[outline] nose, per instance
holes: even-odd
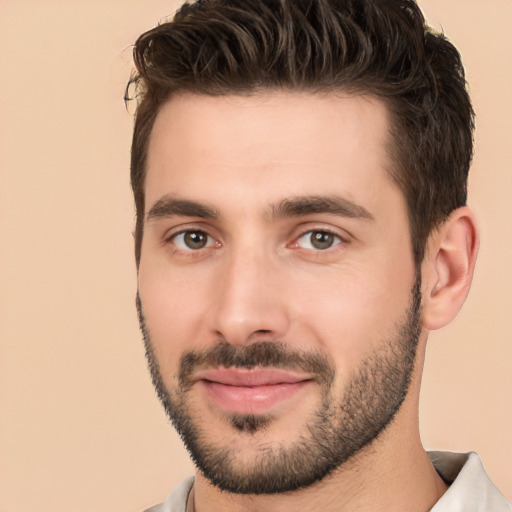
[[[216,284],[218,292],[214,294],[216,301],[211,310],[211,326],[217,339],[236,345],[247,345],[256,341],[271,340],[279,340],[284,337],[289,327],[289,314],[284,288],[281,283],[282,275],[276,263],[271,256],[257,251],[250,247],[246,247],[230,254],[222,264],[219,280]]]

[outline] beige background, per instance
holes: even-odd
[[[184,451],[155,399],[146,369],[134,307],[135,281],[131,235],[133,212],[128,180],[128,166],[131,120],[121,100],[131,66],[130,45],[138,34],[175,9],[178,0],[0,0],[0,411],[0,512],[135,512],[164,498],[174,485],[193,470]],[[481,253],[472,293],[461,315],[449,328],[431,337],[422,398],[422,430],[425,446],[458,451],[478,450],[488,471],[507,497],[512,499],[512,481],[508,467],[512,458],[512,341],[510,334],[512,267],[512,232],[510,199],[512,191],[512,0],[419,0],[434,27],[443,28],[463,54],[478,116],[476,155],[471,182],[470,203],[478,214],[483,233]]]

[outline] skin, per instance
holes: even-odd
[[[234,345],[248,345],[258,341],[280,340],[297,350],[321,351],[334,362],[336,373],[332,393],[342,397],[349,378],[363,360],[379,349],[379,344],[393,334],[409,303],[415,272],[404,196],[386,172],[393,165],[387,153],[389,119],[384,103],[369,96],[322,96],[309,94],[271,92],[245,97],[175,96],[163,106],[156,119],[149,145],[146,185],[146,218],[139,271],[139,294],[161,374],[168,389],[176,388],[180,356],[187,351],[208,349],[220,339]],[[473,215],[468,208],[460,208],[430,238],[422,268],[422,329],[412,382],[404,404],[386,431],[347,463],[317,484],[285,495],[232,495],[218,490],[198,471],[194,491],[196,511],[370,510],[429,510],[446,489],[422,449],[418,427],[418,402],[421,373],[428,330],[442,327],[455,316],[467,296],[478,245]],[[276,447],[297,440],[322,398],[314,383],[269,406],[273,420],[266,429],[250,435],[236,431],[226,419],[226,410],[198,385],[190,390],[193,418],[207,428],[210,443],[237,449],[239,468],[249,468],[260,446]],[[357,215],[324,212],[275,216],[285,199],[334,196],[347,200]],[[170,199],[191,201],[217,213],[215,218],[204,218],[196,214],[153,214]],[[181,231],[200,230],[208,235],[208,245],[195,251],[187,247]],[[315,230],[335,234],[333,245],[323,251],[313,247],[308,234]]]

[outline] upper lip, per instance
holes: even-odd
[[[256,367],[252,369],[238,368],[224,368],[208,369],[197,372],[194,376],[196,381],[204,380],[221,384],[242,387],[249,387],[295,383],[312,379],[308,376],[291,371],[286,370],[261,368]]]

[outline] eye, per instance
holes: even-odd
[[[328,249],[342,242],[341,238],[328,231],[315,230],[313,231],[309,231],[305,233],[298,239],[297,244],[300,247],[306,249],[320,250],[320,251]]]
[[[216,242],[206,232],[199,230],[188,230],[176,234],[171,237],[171,240],[178,249],[186,251],[195,251],[209,247],[214,246]]]

